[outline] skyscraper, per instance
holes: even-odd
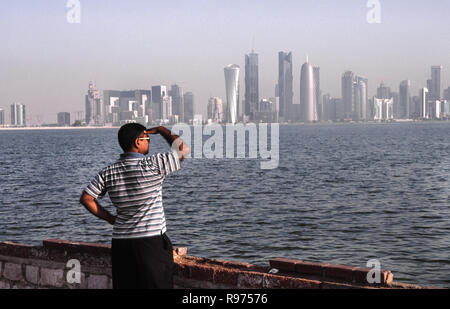
[[[432,66],[431,69],[431,88],[428,89],[430,93],[429,95],[430,99],[431,100],[435,101],[436,100],[440,100],[441,98],[441,74],[442,66]]]
[[[307,59],[307,62],[303,64],[301,69],[300,88],[300,110],[301,120],[304,122],[312,122],[317,121],[317,111],[315,102],[314,77],[314,72],[313,67]]]
[[[57,120],[58,126],[70,126],[71,122],[70,121],[70,113],[66,112],[61,112],[57,114]]]
[[[279,65],[278,86],[279,108],[279,121],[285,121],[289,120],[289,113],[293,104],[293,71],[292,56],[292,52],[287,53],[283,52],[279,52]]]
[[[26,118],[25,105],[19,103],[15,103],[11,105],[11,126],[26,126]]]
[[[354,89],[355,77],[353,72],[349,71],[346,71],[342,76],[341,82],[342,90],[342,92],[343,116],[342,114],[343,119],[351,119],[353,115],[353,111],[355,110],[354,103]]]
[[[392,91],[391,94],[393,101],[393,112],[394,118],[399,118],[398,113],[399,115],[399,92]]]
[[[230,64],[224,68],[225,81],[226,95],[227,106],[226,107],[226,121],[233,124],[237,122],[238,118],[239,90],[239,75],[240,67],[235,64]]]
[[[429,79],[427,81],[427,86],[426,87],[428,90],[429,92],[431,88],[432,90],[432,81],[433,80]]]
[[[320,68],[318,67],[313,67],[314,77],[314,89],[315,93],[314,94],[315,104],[317,112],[317,120],[323,120],[323,105],[321,92],[320,85]]]
[[[321,121],[325,121],[334,120],[332,116],[334,114],[335,116],[335,110],[333,111],[331,107],[331,96],[328,92],[327,94],[323,95],[322,100],[322,106],[323,104],[322,113],[322,117]]]
[[[333,113],[334,119],[332,120],[337,121],[341,121],[345,120],[344,103],[342,99],[340,98],[332,98],[330,102],[330,104],[332,107],[334,114]]]
[[[5,114],[4,109],[0,108],[0,124],[1,126],[5,125]]]
[[[115,124],[119,124],[120,103],[121,91],[113,90],[105,90],[103,93],[104,102],[105,118],[105,122],[108,123]]]
[[[391,87],[385,86],[383,81],[377,89],[377,98],[380,99],[391,99],[392,97]]]
[[[96,89],[93,81],[90,81],[89,84],[88,93],[85,97],[85,120],[86,124],[91,125],[99,125],[104,124],[104,108],[100,94],[100,92]]]
[[[252,51],[249,55],[245,55],[245,100],[244,115],[248,117],[252,120],[254,116],[254,112],[258,111],[259,97],[259,83],[258,60],[258,55]]]
[[[169,90],[169,94],[172,98],[172,114],[176,116],[178,116],[178,121],[180,122],[184,122],[184,105],[183,92],[182,88],[177,85],[178,84],[172,84],[170,92]]]
[[[342,76],[342,89],[343,119],[351,119],[357,121],[366,119],[371,118],[373,114],[373,110],[368,108],[368,79],[356,75],[352,72],[347,70]]]
[[[411,83],[409,80],[405,80],[400,83],[399,90],[399,107],[398,114],[399,118],[403,119],[407,119],[411,117],[411,96],[410,91]]]
[[[120,125],[131,121],[147,125],[152,115],[151,110],[151,91],[139,89],[137,90],[120,91],[116,90],[106,90],[103,92],[104,104],[104,117],[105,123],[109,123],[115,125]]]
[[[427,101],[428,100],[427,95],[429,91],[427,88],[422,88],[420,92],[420,112],[419,117],[422,118],[428,118],[428,114]]]
[[[151,90],[146,90],[140,89],[142,90],[135,90],[135,100],[137,101],[138,105],[138,117],[142,117],[147,118],[147,122],[148,120],[148,115],[147,117],[148,108],[151,104],[150,105],[151,99]]]
[[[191,92],[187,92],[183,94],[184,106],[184,122],[189,123],[193,121],[194,119],[195,107],[194,109],[195,103],[195,98],[193,93]]]
[[[421,100],[420,96],[413,96],[412,98],[411,111],[410,111],[412,119],[416,119],[420,118],[421,108]]]
[[[365,120],[369,118],[368,108],[368,79],[356,75],[354,84],[355,90],[355,103],[354,120]]]
[[[213,97],[209,99],[208,104],[207,112],[208,114],[208,119],[212,120],[212,122],[219,123],[223,122],[224,115],[223,114],[223,108],[222,99],[221,99],[217,97]]]
[[[450,101],[450,87],[448,87],[448,88],[444,90],[443,95],[443,99],[449,101]]]
[[[159,85],[155,86],[152,86],[152,92],[151,90],[152,98],[152,103],[151,105],[153,117],[152,121],[161,122],[159,121],[167,122],[172,114],[172,102],[170,98],[167,90],[167,86],[163,85]]]
[[[85,97],[85,120],[86,124],[90,124],[94,122],[94,114],[95,104],[94,99],[95,101],[94,94],[94,85],[92,81],[90,81],[89,84],[88,94]]]

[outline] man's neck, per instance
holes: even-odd
[[[126,152],[120,155],[121,159],[128,158],[144,158],[145,156],[144,154],[137,152],[133,151],[130,151]]]

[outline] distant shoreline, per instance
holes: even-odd
[[[344,125],[367,124],[375,124],[379,125],[388,124],[416,123],[425,123],[429,124],[444,123],[450,123],[450,121],[446,120],[396,120],[398,121],[386,122],[378,122],[374,121],[364,122],[328,122],[306,123],[279,123],[279,125],[284,126],[309,126],[332,125]],[[119,129],[121,126],[87,126],[71,127],[43,126],[34,126],[32,127],[0,127],[0,131],[28,130],[74,130],[83,129],[81,130],[90,129]],[[171,127],[175,124],[165,125],[165,126]],[[275,124],[273,123],[266,123],[269,124]],[[260,124],[259,122],[254,124]],[[190,123],[189,126],[193,126]],[[207,123],[202,125],[208,125]],[[225,123],[220,125],[226,125]]]
[[[99,126],[94,126],[88,127],[90,126],[74,127],[48,127],[43,126],[39,127],[0,127],[0,131],[5,130],[3,131],[26,130],[67,130],[86,129],[119,129],[119,127]]]

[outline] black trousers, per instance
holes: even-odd
[[[174,268],[172,244],[167,234],[158,236],[134,239],[112,239],[112,263],[113,289],[173,289],[173,272]]]

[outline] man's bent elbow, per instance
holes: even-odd
[[[93,197],[88,194],[84,191],[83,192],[81,195],[79,203],[80,202],[82,205],[86,205],[89,200],[93,200]]]

